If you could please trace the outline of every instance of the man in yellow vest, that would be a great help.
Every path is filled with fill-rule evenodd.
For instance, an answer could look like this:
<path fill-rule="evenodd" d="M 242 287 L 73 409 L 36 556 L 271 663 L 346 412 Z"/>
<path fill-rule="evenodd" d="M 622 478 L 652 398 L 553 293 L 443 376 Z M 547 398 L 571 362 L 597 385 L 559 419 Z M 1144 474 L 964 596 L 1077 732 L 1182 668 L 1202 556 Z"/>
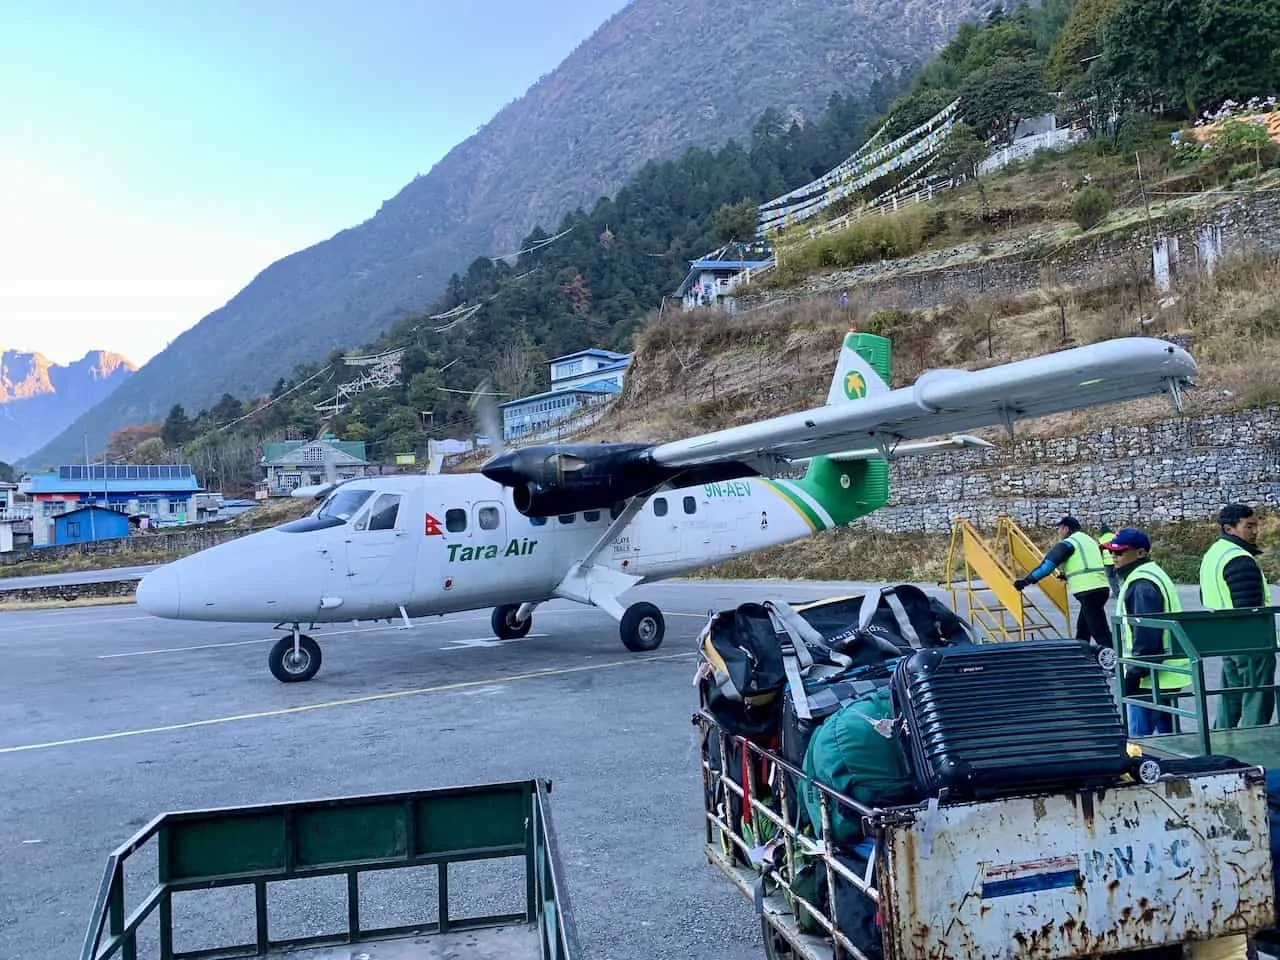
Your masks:
<path fill-rule="evenodd" d="M 1020 591 L 1042 579 L 1055 570 L 1067 583 L 1068 590 L 1075 596 L 1080 605 L 1076 626 L 1076 638 L 1087 641 L 1091 639 L 1097 646 L 1109 648 L 1113 646 L 1105 605 L 1111 594 L 1103 560 L 1103 552 L 1097 541 L 1082 530 L 1079 521 L 1073 516 L 1067 515 L 1058 522 L 1058 533 L 1061 539 L 1046 555 L 1043 561 L 1026 577 L 1015 580 L 1013 586 Z"/>
<path fill-rule="evenodd" d="M 1258 520 L 1253 509 L 1244 504 L 1231 503 L 1218 513 L 1220 536 L 1203 556 L 1200 568 L 1200 590 L 1202 606 L 1210 610 L 1237 609 L 1266 606 L 1270 599 L 1270 589 L 1255 557 L 1262 552 L 1257 548 Z M 1276 700 L 1274 689 L 1239 694 L 1220 694 L 1216 728 L 1222 729 L 1240 726 L 1260 726 L 1270 723 Z M 1223 657 L 1223 688 L 1268 685 L 1275 683 L 1276 659 L 1274 655 L 1263 656 Z"/>
<path fill-rule="evenodd" d="M 1117 574 L 1121 581 L 1117 606 L 1118 616 L 1157 616 L 1163 613 L 1180 612 L 1182 608 L 1176 587 L 1165 571 L 1150 557 L 1151 541 L 1145 532 L 1134 528 L 1122 528 L 1109 541 L 1106 548 L 1114 555 Z M 1189 659 L 1171 656 L 1179 651 L 1169 631 L 1151 627 L 1134 627 L 1125 623 L 1122 627 L 1123 655 L 1147 658 L 1164 657 L 1168 666 L 1189 667 Z M 1173 714 L 1129 704 L 1127 708 L 1129 733 L 1133 738 L 1173 732 Z M 1151 668 L 1129 665 L 1125 668 L 1124 689 L 1126 696 L 1151 697 L 1152 679 Z M 1191 675 L 1168 670 L 1156 670 L 1160 702 L 1170 702 L 1162 695 L 1187 687 L 1191 682 Z"/>

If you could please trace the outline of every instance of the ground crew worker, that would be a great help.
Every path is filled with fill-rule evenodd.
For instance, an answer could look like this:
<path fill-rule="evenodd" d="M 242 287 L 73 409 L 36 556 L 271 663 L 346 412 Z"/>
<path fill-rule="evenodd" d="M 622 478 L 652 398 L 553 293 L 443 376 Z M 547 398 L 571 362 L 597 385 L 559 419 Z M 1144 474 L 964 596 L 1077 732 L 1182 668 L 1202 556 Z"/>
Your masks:
<path fill-rule="evenodd" d="M 1058 522 L 1058 534 L 1063 539 L 1050 550 L 1041 563 L 1026 577 L 1015 580 L 1013 586 L 1020 591 L 1042 579 L 1056 569 L 1059 576 L 1066 580 L 1068 589 L 1076 598 L 1080 605 L 1076 626 L 1076 637 L 1081 640 L 1091 640 L 1100 647 L 1113 647 L 1105 605 L 1111 593 L 1103 561 L 1103 552 L 1097 541 L 1082 530 L 1079 521 L 1073 516 L 1067 515 Z"/>
<path fill-rule="evenodd" d="M 1114 556 L 1116 571 L 1121 580 L 1116 614 L 1138 616 L 1180 612 L 1182 608 L 1175 584 L 1168 575 L 1149 555 L 1151 543 L 1147 534 L 1135 528 L 1122 528 L 1108 541 L 1107 548 Z M 1179 651 L 1169 631 L 1151 627 L 1134 627 L 1124 624 L 1122 628 L 1123 655 L 1150 658 L 1163 655 L 1168 666 L 1190 667 L 1188 658 L 1171 656 Z M 1134 737 L 1173 732 L 1173 715 L 1153 709 L 1127 704 L 1129 734 Z M 1151 668 L 1126 664 L 1124 679 L 1124 695 L 1150 699 L 1152 686 Z M 1171 702 L 1163 694 L 1183 689 L 1191 683 L 1191 676 L 1170 670 L 1157 670 L 1159 703 Z"/>
<path fill-rule="evenodd" d="M 1202 605 L 1209 610 L 1241 609 L 1268 605 L 1270 589 L 1255 558 L 1262 551 L 1257 548 L 1258 520 L 1253 509 L 1244 504 L 1231 503 L 1218 513 L 1220 536 L 1205 553 L 1200 566 L 1200 592 Z M 1276 700 L 1274 690 L 1262 690 L 1241 694 L 1221 694 L 1215 728 L 1222 729 L 1244 726 L 1258 726 L 1270 723 Z M 1240 687 L 1275 684 L 1276 655 L 1223 657 L 1223 687 Z"/>
<path fill-rule="evenodd" d="M 1103 561 L 1112 599 L 1116 599 L 1119 594 L 1121 580 L 1116 571 L 1114 553 L 1108 549 L 1108 545 L 1115 535 L 1105 522 L 1100 526 L 1100 534 L 1098 538 L 1099 545 L 1103 548 Z"/>

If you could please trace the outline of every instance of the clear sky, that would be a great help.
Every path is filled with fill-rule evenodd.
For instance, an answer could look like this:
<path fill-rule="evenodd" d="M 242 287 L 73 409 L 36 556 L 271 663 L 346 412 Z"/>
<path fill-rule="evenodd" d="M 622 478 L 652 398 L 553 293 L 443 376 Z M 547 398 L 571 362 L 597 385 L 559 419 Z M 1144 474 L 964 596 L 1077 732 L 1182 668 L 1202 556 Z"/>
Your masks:
<path fill-rule="evenodd" d="M 141 365 L 180 333 L 222 305 L 272 262 L 370 218 L 391 197 L 548 72 L 628 0 L 217 0 L 173 3 L 151 0 L 0 0 L 0 348 L 35 350 L 62 364 L 98 348 L 115 350 Z"/>

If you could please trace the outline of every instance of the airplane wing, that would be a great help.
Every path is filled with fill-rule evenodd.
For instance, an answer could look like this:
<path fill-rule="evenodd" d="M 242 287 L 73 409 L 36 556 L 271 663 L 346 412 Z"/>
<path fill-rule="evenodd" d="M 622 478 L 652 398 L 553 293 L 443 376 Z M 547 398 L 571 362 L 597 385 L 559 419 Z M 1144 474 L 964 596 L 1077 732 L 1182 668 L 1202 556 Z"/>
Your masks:
<path fill-rule="evenodd" d="M 975 371 L 939 370 L 926 372 L 911 386 L 888 391 L 853 402 L 832 404 L 654 446 L 649 452 L 650 461 L 665 467 L 690 467 L 733 461 L 746 463 L 791 462 L 821 455 L 842 454 L 847 458 L 892 455 L 894 444 L 985 426 L 1005 425 L 1009 430 L 1016 421 L 1165 393 L 1172 394 L 1176 404 L 1198 370 L 1195 361 L 1186 351 L 1172 343 L 1154 338 L 1121 338 Z"/>

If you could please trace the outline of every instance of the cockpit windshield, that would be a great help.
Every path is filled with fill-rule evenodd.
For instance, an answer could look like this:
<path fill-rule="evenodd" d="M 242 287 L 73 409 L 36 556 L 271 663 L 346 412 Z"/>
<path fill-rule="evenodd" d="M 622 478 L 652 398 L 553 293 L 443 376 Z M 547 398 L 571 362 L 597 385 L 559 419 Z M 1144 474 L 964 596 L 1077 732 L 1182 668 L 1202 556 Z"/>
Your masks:
<path fill-rule="evenodd" d="M 276 529 L 286 532 L 305 532 L 339 526 L 349 522 L 374 491 L 367 489 L 354 489 L 347 487 L 340 487 L 315 511 L 306 517 L 284 524 Z"/>

